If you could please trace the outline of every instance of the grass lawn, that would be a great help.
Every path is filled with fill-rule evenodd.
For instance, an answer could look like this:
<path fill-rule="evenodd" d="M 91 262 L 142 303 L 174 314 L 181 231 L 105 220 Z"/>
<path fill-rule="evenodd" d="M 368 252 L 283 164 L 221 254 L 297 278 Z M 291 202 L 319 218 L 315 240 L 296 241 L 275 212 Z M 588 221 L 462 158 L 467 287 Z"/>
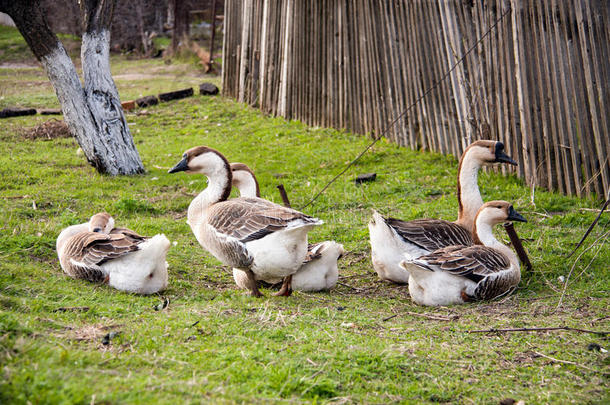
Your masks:
<path fill-rule="evenodd" d="M 371 266 L 367 224 L 372 208 L 402 219 L 426 217 L 456 218 L 455 180 L 458 161 L 453 157 L 403 148 L 381 141 L 306 211 L 327 223 L 310 234 L 310 240 L 336 239 L 350 252 L 340 262 L 340 284 L 329 293 L 295 293 L 289 298 L 266 296 L 258 300 L 235 287 L 230 272 L 201 248 L 185 222 L 188 202 L 207 185 L 204 177 L 166 173 L 189 147 L 206 144 L 224 152 L 229 160 L 245 162 L 257 172 L 263 197 L 281 203 L 276 184 L 283 183 L 295 208 L 303 205 L 370 142 L 367 138 L 331 129 L 311 128 L 299 122 L 267 117 L 227 98 L 195 96 L 126 115 L 135 141 L 148 173 L 132 177 L 108 177 L 97 174 L 78 153 L 73 139 L 27 140 L 22 129 L 44 122 L 49 117 L 33 116 L 0 121 L 0 218 L 0 403 L 213 403 L 256 402 L 379 403 L 497 403 L 508 398 L 527 403 L 608 403 L 610 357 L 592 346 L 610 349 L 609 337 L 571 331 L 496 333 L 468 333 L 482 328 L 565 327 L 609 331 L 610 250 L 608 246 L 609 217 L 606 213 L 577 256 L 565 259 L 595 216 L 600 201 L 571 198 L 537 189 L 533 205 L 528 188 L 518 178 L 483 172 L 479 182 L 484 199 L 508 199 L 530 222 L 516 225 L 535 268 L 525 271 L 517 292 L 499 301 L 438 308 L 419 307 L 411 302 L 406 287 L 379 281 Z M 161 295 L 137 296 L 66 277 L 55 255 L 55 239 L 63 227 L 87 220 L 95 211 L 110 211 L 119 224 L 148 235 L 163 233 L 175 243 L 168 254 L 170 285 Z M 192 65 L 113 58 L 113 69 L 122 100 L 208 81 Z M 58 103 L 40 68 L 0 68 L 0 109 L 9 105 L 52 107 Z M 377 172 L 377 182 L 355 186 L 353 177 L 364 172 Z M 500 226 L 496 235 L 508 240 Z M 9 35 L 0 29 L 0 43 Z M 170 304 L 162 309 L 163 296 Z"/>

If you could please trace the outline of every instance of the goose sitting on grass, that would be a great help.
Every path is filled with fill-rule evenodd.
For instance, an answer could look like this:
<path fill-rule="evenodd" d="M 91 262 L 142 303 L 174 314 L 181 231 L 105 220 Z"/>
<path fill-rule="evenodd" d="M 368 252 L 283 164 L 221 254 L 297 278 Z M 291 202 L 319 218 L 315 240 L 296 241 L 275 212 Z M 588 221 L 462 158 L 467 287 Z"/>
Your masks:
<path fill-rule="evenodd" d="M 282 286 L 277 295 L 289 296 L 291 292 L 291 277 L 301 266 L 307 254 L 307 233 L 323 221 L 260 198 L 244 197 L 228 200 L 232 186 L 232 173 L 227 159 L 218 151 L 205 146 L 188 149 L 181 160 L 168 173 L 183 172 L 204 174 L 209 180 L 208 186 L 189 204 L 187 221 L 201 246 L 224 264 L 244 271 L 248 279 L 248 286 L 254 296 L 262 296 L 257 287 L 256 279 L 284 278 Z"/>
<path fill-rule="evenodd" d="M 317 291 L 328 290 L 334 287 L 338 280 L 338 266 L 337 262 L 345 252 L 342 245 L 334 241 L 326 241 L 308 245 L 308 253 L 301 267 L 292 277 L 292 289 L 300 291 Z M 242 163 L 231 163 L 232 177 L 232 185 L 238 189 L 242 197 L 260 197 L 260 189 L 256 178 L 252 170 L 246 165 Z M 244 289 L 248 288 L 248 278 L 244 271 L 234 268 L 233 273 L 234 280 L 239 287 Z M 277 279 L 263 279 L 264 282 L 274 284 L 280 281 Z"/>
<path fill-rule="evenodd" d="M 91 217 L 89 222 L 65 228 L 57 238 L 56 247 L 60 264 L 65 273 L 74 278 L 83 279 L 93 282 L 103 282 L 118 290 L 142 294 L 150 294 L 158 292 L 166 288 L 168 280 L 166 257 L 170 244 L 169 240 L 162 234 L 147 238 L 125 228 L 114 228 L 114 220 L 108 213 L 98 213 Z"/>
<path fill-rule="evenodd" d="M 419 219 L 408 221 L 392 218 L 385 218 L 375 211 L 368 225 L 370 237 L 372 263 L 380 279 L 401 283 L 407 283 L 409 276 L 398 264 L 406 257 L 415 258 L 443 247 L 454 245 L 473 245 L 471 234 L 476 213 L 483 204 L 477 181 L 480 168 L 485 165 L 492 165 L 498 163 L 507 163 L 513 165 L 518 164 L 504 153 L 504 143 L 495 141 L 480 140 L 471 144 L 464 152 L 460 160 L 458 170 L 457 193 L 459 209 L 457 221 L 453 222 L 437 219 Z"/>
<path fill-rule="evenodd" d="M 505 201 L 492 201 L 486 203 L 480 208 L 476 216 L 473 234 L 474 246 L 451 246 L 442 248 L 419 258 L 403 260 L 400 264 L 409 274 L 409 291 L 412 299 L 417 305 L 436 306 L 456 304 L 478 300 L 490 300 L 510 293 L 520 282 L 520 268 L 517 256 L 506 246 L 493 236 L 493 226 L 506 221 L 516 221 L 527 222 L 520 214 L 515 211 L 511 204 Z"/>

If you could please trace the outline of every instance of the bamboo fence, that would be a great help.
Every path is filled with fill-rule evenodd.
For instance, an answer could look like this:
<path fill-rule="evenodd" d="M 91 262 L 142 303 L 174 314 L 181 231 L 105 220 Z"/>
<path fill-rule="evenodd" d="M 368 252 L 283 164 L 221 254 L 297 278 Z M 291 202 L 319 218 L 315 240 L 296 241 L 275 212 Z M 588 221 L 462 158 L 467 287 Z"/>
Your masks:
<path fill-rule="evenodd" d="M 610 190 L 610 9 L 606 0 L 521 0 L 457 1 L 324 0 L 308 1 L 274 0 L 226 0 L 223 73 L 223 94 L 257 107 L 266 113 L 300 120 L 311 125 L 333 127 L 376 136 L 456 64 L 462 55 L 482 37 L 506 11 L 505 16 L 450 75 L 385 134 L 388 139 L 401 145 L 459 155 L 470 142 L 477 139 L 496 139 L 504 141 L 508 152 L 521 163 L 516 169 L 502 167 L 503 171 L 515 170 L 531 186 L 557 190 L 566 194 L 607 196 Z"/>

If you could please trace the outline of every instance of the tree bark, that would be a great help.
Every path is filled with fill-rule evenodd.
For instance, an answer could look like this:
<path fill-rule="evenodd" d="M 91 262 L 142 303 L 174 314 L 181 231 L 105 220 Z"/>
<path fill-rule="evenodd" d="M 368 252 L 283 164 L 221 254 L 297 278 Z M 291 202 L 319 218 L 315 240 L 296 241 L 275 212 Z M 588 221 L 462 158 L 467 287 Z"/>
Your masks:
<path fill-rule="evenodd" d="M 44 68 L 54 88 L 62 109 L 64 119 L 83 151 L 89 163 L 101 173 L 113 175 L 144 173 L 144 168 L 134 143 L 125 119 L 115 84 L 110 73 L 109 56 L 110 25 L 115 0 L 85 0 L 81 2 L 85 31 L 83 35 L 81 52 L 84 80 L 84 89 L 75 68 L 63 45 L 50 29 L 41 9 L 39 0 L 0 0 L 0 10 L 10 15 L 31 49 Z"/>
<path fill-rule="evenodd" d="M 187 1 L 183 0 L 171 0 L 171 7 L 173 7 L 173 25 L 171 49 L 171 54 L 176 54 L 178 51 L 183 40 L 188 39 L 189 31 L 189 11 Z"/>

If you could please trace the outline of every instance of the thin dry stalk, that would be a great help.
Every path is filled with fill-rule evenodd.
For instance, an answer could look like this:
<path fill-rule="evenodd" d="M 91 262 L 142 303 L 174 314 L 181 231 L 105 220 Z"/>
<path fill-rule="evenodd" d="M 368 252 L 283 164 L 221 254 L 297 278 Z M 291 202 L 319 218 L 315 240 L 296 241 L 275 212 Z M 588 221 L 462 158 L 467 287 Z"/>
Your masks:
<path fill-rule="evenodd" d="M 585 271 L 589 267 L 592 262 L 597 256 L 601 250 L 601 247 L 605 244 L 605 240 L 610 234 L 610 230 L 597 239 L 588 247 L 579 254 L 572 266 L 564 283 L 564 285 L 559 301 L 555 310 L 557 310 L 561 305 L 567 289 L 570 278 L 576 265 L 579 261 L 583 254 L 594 247 L 600 239 L 604 238 L 604 242 L 600 244 L 600 248 L 598 250 L 595 254 L 593 258 L 585 268 Z"/>

